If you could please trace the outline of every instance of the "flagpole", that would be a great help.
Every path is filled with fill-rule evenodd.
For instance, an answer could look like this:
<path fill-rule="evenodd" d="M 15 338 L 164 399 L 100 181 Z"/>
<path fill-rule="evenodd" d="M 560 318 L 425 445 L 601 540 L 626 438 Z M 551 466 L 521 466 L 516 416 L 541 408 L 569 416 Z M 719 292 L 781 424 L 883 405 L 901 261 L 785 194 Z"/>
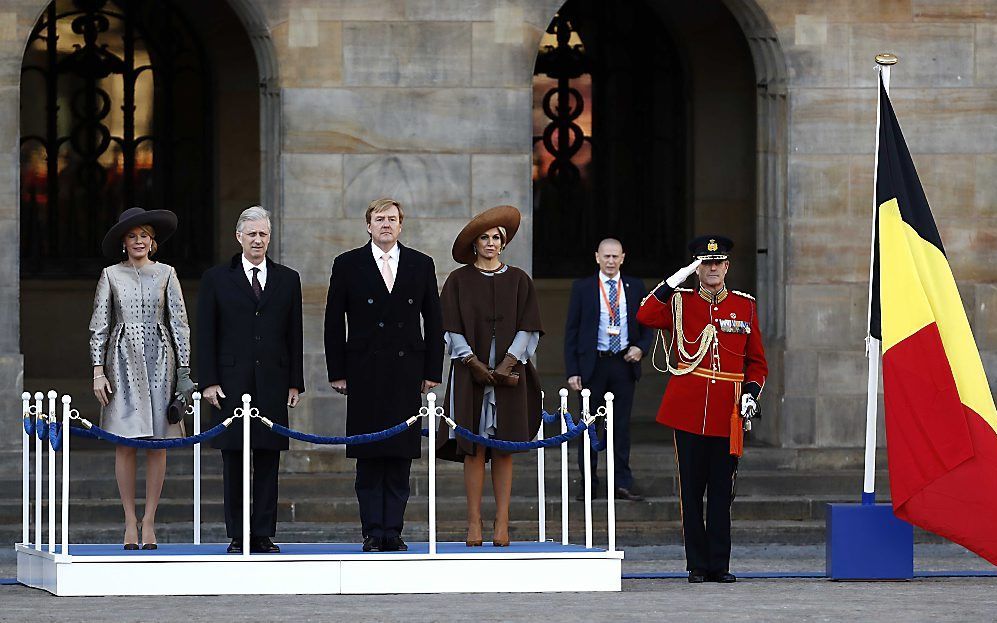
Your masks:
<path fill-rule="evenodd" d="M 875 504 L 875 479 L 878 411 L 878 387 L 881 350 L 880 340 L 872 336 L 868 330 L 871 320 L 873 292 L 873 277 L 875 250 L 876 217 L 878 209 L 876 193 L 878 166 L 880 126 L 882 121 L 880 117 L 881 106 L 879 89 L 877 84 L 877 115 L 873 188 L 873 223 L 870 250 L 869 289 L 869 303 L 867 317 L 866 355 L 869 361 L 867 391 L 867 407 L 864 476 L 862 503 L 870 505 Z M 878 54 L 875 59 L 882 77 L 884 88 L 889 94 L 891 67 L 899 61 L 894 54 Z"/>

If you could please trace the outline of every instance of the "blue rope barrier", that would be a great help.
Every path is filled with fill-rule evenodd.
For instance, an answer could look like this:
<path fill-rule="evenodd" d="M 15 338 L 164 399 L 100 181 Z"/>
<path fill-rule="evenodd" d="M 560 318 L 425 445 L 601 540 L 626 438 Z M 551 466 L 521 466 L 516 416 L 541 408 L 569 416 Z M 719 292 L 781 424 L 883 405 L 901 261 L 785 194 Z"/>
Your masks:
<path fill-rule="evenodd" d="M 517 451 L 553 447 L 570 440 L 582 434 L 586 427 L 584 423 L 580 422 L 576 424 L 572 422 L 568 427 L 568 431 L 557 436 L 544 439 L 526 442 L 517 442 L 493 439 L 478 435 L 459 425 L 454 428 L 455 433 L 470 441 L 483 446 L 506 451 Z"/>
<path fill-rule="evenodd" d="M 545 410 L 543 410 L 541 414 L 544 423 L 551 424 L 558 421 L 558 412 L 550 413 Z M 565 411 L 562 416 L 569 429 L 573 422 L 573 418 L 569 412 Z"/>
<path fill-rule="evenodd" d="M 605 437 L 600 440 L 596 425 L 594 422 L 588 426 L 589 432 L 589 439 L 592 450 L 597 453 L 605 450 L 607 441 Z"/>
<path fill-rule="evenodd" d="M 70 432 L 76 436 L 107 441 L 119 445 L 141 449 L 166 449 L 189 446 L 215 438 L 227 429 L 225 421 L 198 435 L 180 438 L 157 440 L 145 440 L 122 437 L 95 426 L 89 429 L 78 427 L 70 427 Z"/>
<path fill-rule="evenodd" d="M 35 433 L 35 429 L 34 420 L 31 416 L 24 416 L 23 421 L 23 425 L 25 433 L 31 438 Z"/>
<path fill-rule="evenodd" d="M 358 445 L 381 441 L 394 436 L 408 429 L 411 425 L 409 421 L 404 421 L 390 428 L 378 432 L 361 434 L 349 436 L 319 436 L 291 429 L 276 423 L 265 422 L 273 432 L 297 440 L 320 445 Z M 428 430 L 424 433 L 428 435 Z"/>
<path fill-rule="evenodd" d="M 35 431 L 39 439 L 45 441 L 48 436 L 48 422 L 44 420 L 36 421 L 35 427 Z"/>
<path fill-rule="evenodd" d="M 49 441 L 52 451 L 57 452 L 61 450 L 62 442 L 62 423 L 57 421 L 50 424 L 49 429 Z"/>

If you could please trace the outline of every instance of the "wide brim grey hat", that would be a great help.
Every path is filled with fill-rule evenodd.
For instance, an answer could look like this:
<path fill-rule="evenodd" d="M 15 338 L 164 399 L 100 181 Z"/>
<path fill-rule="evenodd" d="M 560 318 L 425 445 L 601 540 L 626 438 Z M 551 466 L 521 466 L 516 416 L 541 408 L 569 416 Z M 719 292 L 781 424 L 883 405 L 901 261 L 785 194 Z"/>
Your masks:
<path fill-rule="evenodd" d="M 155 231 L 155 241 L 160 244 L 170 237 L 177 229 L 178 221 L 176 214 L 168 210 L 147 210 L 137 207 L 133 207 L 121 213 L 116 224 L 110 228 L 103 239 L 101 248 L 104 255 L 111 259 L 121 259 L 122 238 L 130 229 L 143 225 L 151 225 Z"/>

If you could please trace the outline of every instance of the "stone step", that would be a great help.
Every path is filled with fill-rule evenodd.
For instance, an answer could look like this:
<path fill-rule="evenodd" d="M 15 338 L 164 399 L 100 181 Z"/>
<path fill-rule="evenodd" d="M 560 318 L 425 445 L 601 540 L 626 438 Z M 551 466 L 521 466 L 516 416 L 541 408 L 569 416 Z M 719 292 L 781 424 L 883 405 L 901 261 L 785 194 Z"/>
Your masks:
<path fill-rule="evenodd" d="M 783 470 L 739 470 L 737 485 L 738 495 L 847 495 L 861 491 L 863 473 L 857 470 L 815 471 L 798 472 Z M 345 496 L 353 491 L 354 477 L 353 473 L 333 472 L 329 473 L 283 473 L 280 478 L 281 497 L 292 500 L 315 495 L 316 491 L 333 496 Z M 72 478 L 71 494 L 73 499 L 98 498 L 117 498 L 117 484 L 111 472 L 101 474 L 83 473 Z M 636 472 L 635 478 L 640 490 L 649 495 L 678 495 L 678 480 L 672 467 L 657 471 Z M 464 495 L 463 475 L 461 469 L 438 469 L 437 476 L 437 493 L 442 497 Z M 193 486 L 190 474 L 172 474 L 164 482 L 163 499 L 191 499 Z M 514 473 L 513 491 L 525 496 L 536 493 L 536 473 L 535 469 L 517 469 Z M 218 473 L 204 472 L 201 479 L 203 499 L 220 498 L 222 491 L 222 478 Z M 0 500 L 20 500 L 22 483 L 20 477 L 7 476 L 0 479 Z M 554 466 L 545 470 L 545 485 L 548 496 L 558 497 L 560 490 L 560 467 Z M 412 495 L 428 495 L 428 474 L 414 471 L 410 482 Z M 880 492 L 886 496 L 889 492 L 887 472 L 882 471 L 876 475 Z M 572 466 L 569 475 L 569 487 L 572 493 L 581 485 L 576 467 Z M 603 475 L 600 486 L 606 485 Z"/>
<path fill-rule="evenodd" d="M 732 541 L 737 544 L 770 544 L 817 545 L 825 542 L 825 526 L 823 521 L 738 520 L 732 524 Z M 281 543 L 300 542 L 359 542 L 361 538 L 359 523 L 278 522 L 276 541 Z M 618 525 L 616 533 L 619 547 L 682 544 L 681 526 L 678 521 L 661 522 L 634 522 Z M 118 543 L 122 537 L 123 527 L 121 523 L 110 522 L 71 527 L 71 543 Z M 190 521 L 157 524 L 157 541 L 164 543 L 190 543 L 192 538 L 192 525 Z M 464 521 L 440 521 L 436 527 L 439 541 L 459 541 L 464 540 L 466 527 Z M 511 521 L 510 536 L 515 540 L 536 540 L 538 535 L 535 521 Z M 204 522 L 202 526 L 202 542 L 227 542 L 224 524 L 219 522 Z M 403 537 L 409 541 L 428 541 L 428 525 L 420 521 L 406 521 Z M 0 543 L 20 542 L 22 535 L 19 526 L 0 525 Z M 605 522 L 593 521 L 593 541 L 595 546 L 604 547 L 607 541 Z M 569 524 L 569 538 L 572 543 L 584 543 L 584 523 L 574 521 Z M 915 528 L 915 543 L 941 543 L 944 539 Z M 561 540 L 561 527 L 559 521 L 547 521 L 547 540 Z M 486 525 L 484 533 L 486 539 L 491 537 L 491 527 Z"/>
<path fill-rule="evenodd" d="M 785 497 L 745 496 L 735 500 L 732 511 L 734 519 L 799 521 L 824 520 L 827 502 L 855 501 L 855 497 L 831 496 Z M 292 500 L 282 499 L 278 504 L 278 521 L 334 523 L 356 522 L 359 515 L 356 499 L 352 497 L 322 497 Z M 678 498 L 671 496 L 651 498 L 643 502 L 616 502 L 616 515 L 618 523 L 674 521 L 681 519 Z M 115 499 L 84 499 L 71 503 L 71 520 L 74 525 L 113 522 L 122 517 L 120 502 Z M 161 500 L 156 518 L 164 522 L 187 521 L 192 517 L 192 503 L 188 500 Z M 535 520 L 539 511 L 536 498 L 514 497 L 510 505 L 510 517 L 515 520 Z M 440 517 L 465 517 L 465 500 L 460 497 L 438 498 L 437 512 Z M 21 524 L 21 502 L 0 500 L 0 524 Z M 410 498 L 406 517 L 414 521 L 425 521 L 428 517 L 428 500 L 420 495 Z M 223 520 L 223 504 L 219 499 L 202 501 L 202 516 L 205 522 Z M 598 497 L 593 504 L 593 516 L 600 518 L 606 515 L 606 500 Z M 569 504 L 569 517 L 583 517 L 583 503 L 570 499 Z M 546 504 L 548 517 L 560 517 L 560 501 L 548 499 Z M 494 502 L 489 496 L 483 500 L 483 513 L 494 514 Z M 43 517 L 47 518 L 47 504 L 43 504 Z"/>

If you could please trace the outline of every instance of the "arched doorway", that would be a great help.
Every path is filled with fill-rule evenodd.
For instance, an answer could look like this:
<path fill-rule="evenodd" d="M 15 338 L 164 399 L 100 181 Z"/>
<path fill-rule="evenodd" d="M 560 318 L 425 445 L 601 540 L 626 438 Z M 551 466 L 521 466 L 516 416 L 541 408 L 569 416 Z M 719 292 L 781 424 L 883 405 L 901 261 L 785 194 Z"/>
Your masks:
<path fill-rule="evenodd" d="M 548 331 L 538 359 L 546 382 L 563 384 L 562 338 L 571 279 L 597 270 L 591 255 L 601 237 L 620 237 L 628 254 L 624 271 L 642 278 L 649 288 L 687 261 L 685 243 L 693 234 L 718 231 L 734 237 L 737 247 L 728 285 L 761 295 L 767 337 L 781 338 L 781 233 L 778 229 L 785 206 L 783 183 L 785 172 L 784 94 L 776 95 L 772 66 L 780 64 L 766 20 L 751 0 L 707 0 L 697 3 L 675 3 L 653 0 L 619 3 L 567 0 L 553 18 L 538 52 L 534 83 L 534 262 Z M 663 387 L 660 377 L 639 384 L 634 413 L 635 424 L 651 422 Z M 578 91 L 560 111 L 557 106 L 559 73 L 569 75 L 568 86 Z M 548 165 L 560 159 L 575 165 L 580 175 L 559 179 L 562 170 Z M 543 261 L 543 254 L 552 247 L 572 258 L 564 263 Z M 580 127 L 563 138 L 556 130 L 569 124 L 557 116 L 567 117 Z M 558 32 L 567 29 L 562 50 L 558 55 Z M 586 112 L 572 119 L 579 98 Z"/>
<path fill-rule="evenodd" d="M 234 251 L 231 232 L 237 211 L 261 200 L 261 84 L 263 80 L 246 26 L 228 3 L 184 1 L 55 0 L 43 10 L 28 41 L 22 67 L 21 110 L 21 213 L 20 336 L 25 388 L 56 387 L 62 392 L 89 397 L 88 325 L 94 286 L 101 267 L 112 262 L 99 255 L 99 241 L 123 209 L 136 205 L 149 209 L 166 208 L 178 213 L 180 229 L 163 247 L 158 258 L 178 268 L 190 311 L 195 308 L 198 280 L 203 270 Z M 85 397 L 79 404 L 83 411 L 92 406 Z"/>

